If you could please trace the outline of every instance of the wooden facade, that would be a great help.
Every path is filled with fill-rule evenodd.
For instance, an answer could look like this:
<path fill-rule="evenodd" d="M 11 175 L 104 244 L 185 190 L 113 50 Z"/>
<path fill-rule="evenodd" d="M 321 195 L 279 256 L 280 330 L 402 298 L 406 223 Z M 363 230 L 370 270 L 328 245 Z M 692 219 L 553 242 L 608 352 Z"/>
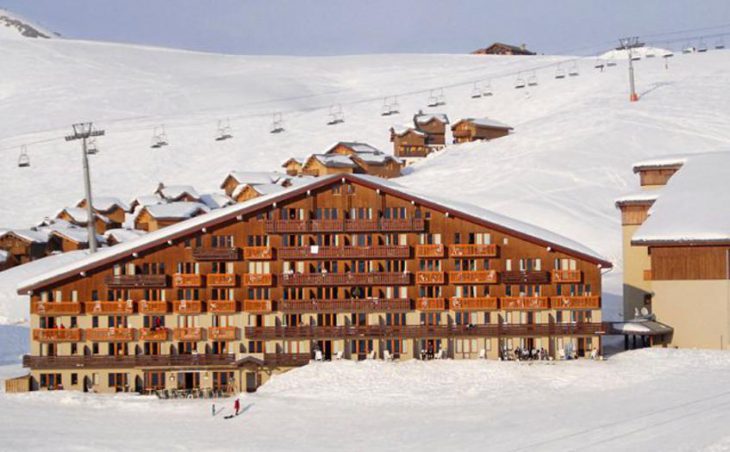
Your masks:
<path fill-rule="evenodd" d="M 535 53 L 527 50 L 525 45 L 517 46 L 496 42 L 491 45 L 485 48 L 479 49 L 472 52 L 472 54 L 481 55 L 535 55 Z"/>
<path fill-rule="evenodd" d="M 729 280 L 728 258 L 730 246 L 726 245 L 716 246 L 650 246 L 651 264 L 651 281 L 672 280 Z"/>
<path fill-rule="evenodd" d="M 505 126 L 482 124 L 472 119 L 467 118 L 459 121 L 452 125 L 452 134 L 454 143 L 460 143 L 484 140 L 489 140 L 509 135 L 511 127 Z"/>
<path fill-rule="evenodd" d="M 426 157 L 432 150 L 426 143 L 426 134 L 413 128 L 409 128 L 403 131 L 397 132 L 394 128 L 390 128 L 390 140 L 393 144 L 393 152 L 396 157 L 403 158 L 419 158 Z"/>
<path fill-rule="evenodd" d="M 432 146 L 430 145 L 442 146 L 446 144 L 445 134 L 446 132 L 446 125 L 448 124 L 448 120 L 439 119 L 441 115 L 429 115 L 420 113 L 414 116 L 414 123 L 418 129 L 426 134 L 426 145 Z"/>
<path fill-rule="evenodd" d="M 106 210 L 102 210 L 95 207 L 94 210 L 96 213 L 104 216 L 110 220 L 110 224 L 106 226 L 108 230 L 109 229 L 120 228 L 124 222 L 126 217 L 126 212 L 122 206 L 115 204 Z M 78 203 L 76 207 L 81 208 L 86 208 L 86 200 L 84 199 Z M 97 233 L 103 233 L 104 231 L 97 230 Z"/>
<path fill-rule="evenodd" d="M 644 165 L 634 168 L 634 172 L 639 174 L 640 180 L 640 185 L 643 187 L 662 186 L 666 185 L 669 180 L 682 166 L 680 163 L 675 165 Z"/>
<path fill-rule="evenodd" d="M 516 348 L 545 348 L 553 356 L 569 345 L 579 354 L 598 346 L 605 330 L 600 311 L 601 269 L 610 267 L 610 263 L 535 237 L 356 176 L 320 178 L 265 201 L 249 201 L 222 215 L 189 220 L 189 227 L 158 237 L 141 239 L 135 249 L 84 262 L 68 272 L 50 275 L 19 290 L 31 295 L 32 352 L 25 360 L 36 382 L 49 373 L 77 372 L 78 381 L 94 381 L 91 374 L 122 373 L 141 379 L 153 371 L 171 375 L 167 387 L 189 383 L 183 372 L 232 372 L 241 390 L 243 381 L 257 385 L 277 371 L 305 363 L 319 352 L 326 358 L 363 359 L 367 356 L 417 358 L 428 348 L 454 358 L 476 358 L 481 354 L 494 359 Z M 102 383 L 94 389 L 113 390 L 119 387 Z M 56 303 L 71 303 L 54 311 Z"/>
<path fill-rule="evenodd" d="M 97 234 L 103 234 L 109 229 L 120 228 L 124 220 L 124 211 L 122 211 L 122 221 L 118 222 L 113 222 L 102 214 L 94 215 L 94 226 Z M 82 222 L 77 220 L 64 209 L 57 216 L 57 218 L 68 222 L 77 226 L 85 228 L 86 226 L 86 221 Z"/>
<path fill-rule="evenodd" d="M 44 257 L 49 253 L 49 242 L 38 242 L 18 234 L 13 231 L 8 231 L 0 236 L 0 249 L 7 251 L 15 262 L 22 264 Z"/>

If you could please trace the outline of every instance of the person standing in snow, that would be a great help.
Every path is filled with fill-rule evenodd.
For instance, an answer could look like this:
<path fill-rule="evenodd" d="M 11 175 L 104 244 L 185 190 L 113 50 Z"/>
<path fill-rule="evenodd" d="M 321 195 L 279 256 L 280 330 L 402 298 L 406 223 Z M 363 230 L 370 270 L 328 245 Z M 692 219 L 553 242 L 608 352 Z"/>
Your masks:
<path fill-rule="evenodd" d="M 237 398 L 234 403 L 234 409 L 236 417 L 239 413 L 240 407 L 240 400 Z"/>

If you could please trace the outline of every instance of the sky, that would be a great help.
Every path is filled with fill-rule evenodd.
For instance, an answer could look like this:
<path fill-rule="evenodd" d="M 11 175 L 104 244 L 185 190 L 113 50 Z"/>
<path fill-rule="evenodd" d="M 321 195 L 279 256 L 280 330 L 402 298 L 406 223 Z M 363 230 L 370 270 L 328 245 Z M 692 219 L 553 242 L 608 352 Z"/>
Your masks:
<path fill-rule="evenodd" d="M 498 41 L 518 45 L 524 43 L 538 53 L 585 54 L 615 46 L 617 38 L 626 35 L 644 35 L 730 24 L 730 0 L 724 0 L 412 0 L 0 0 L 0 6 L 23 15 L 68 38 L 122 42 L 235 54 L 326 55 L 374 53 L 465 53 Z"/>

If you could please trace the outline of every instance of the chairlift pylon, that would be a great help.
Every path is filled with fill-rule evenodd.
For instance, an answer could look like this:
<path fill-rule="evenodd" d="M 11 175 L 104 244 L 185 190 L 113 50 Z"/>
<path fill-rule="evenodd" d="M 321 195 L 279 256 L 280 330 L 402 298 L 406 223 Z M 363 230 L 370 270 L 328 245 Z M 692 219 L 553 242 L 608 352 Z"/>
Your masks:
<path fill-rule="evenodd" d="M 272 125 L 272 127 L 270 133 L 276 134 L 281 133 L 285 131 L 283 121 L 282 113 L 278 112 L 273 114 Z"/>
<path fill-rule="evenodd" d="M 168 141 L 164 126 L 164 125 L 154 126 L 151 142 L 151 148 L 158 149 L 168 145 Z"/>
<path fill-rule="evenodd" d="M 474 83 L 470 97 L 473 99 L 477 99 L 482 97 L 483 94 L 478 82 L 474 82 Z"/>
<path fill-rule="evenodd" d="M 224 120 L 218 120 L 217 133 L 217 137 L 216 135 L 215 141 L 224 141 L 233 138 L 231 131 L 230 123 L 229 119 Z"/>
<path fill-rule="evenodd" d="M 522 77 L 520 73 L 515 81 L 514 86 L 515 89 L 522 89 L 526 87 L 525 81 Z"/>
<path fill-rule="evenodd" d="M 330 106 L 329 113 L 329 120 L 326 125 L 336 125 L 344 122 L 344 114 L 342 108 L 340 104 L 335 104 Z"/>
<path fill-rule="evenodd" d="M 27 152 L 27 148 L 26 144 L 21 146 L 21 151 L 18 160 L 18 167 L 23 168 L 30 167 L 30 160 L 29 156 Z"/>

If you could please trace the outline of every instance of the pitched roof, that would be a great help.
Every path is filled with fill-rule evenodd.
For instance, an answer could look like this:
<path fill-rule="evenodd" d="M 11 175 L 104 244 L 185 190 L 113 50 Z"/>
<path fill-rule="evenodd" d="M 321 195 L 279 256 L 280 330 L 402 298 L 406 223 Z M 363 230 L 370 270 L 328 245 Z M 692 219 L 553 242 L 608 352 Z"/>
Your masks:
<path fill-rule="evenodd" d="M 499 121 L 484 117 L 482 118 L 465 118 L 460 120 L 453 125 L 455 126 L 463 121 L 467 121 L 479 126 L 494 128 L 503 129 L 513 130 L 513 127 L 510 126 Z"/>
<path fill-rule="evenodd" d="M 85 225 L 88 221 L 88 212 L 86 208 L 72 207 L 66 207 L 57 214 L 57 218 L 63 213 L 65 213 L 77 224 Z M 98 213 L 94 214 L 95 219 L 100 220 L 105 223 L 109 223 L 112 221 L 107 217 Z"/>
<path fill-rule="evenodd" d="M 413 116 L 415 125 L 427 124 L 433 120 L 437 120 L 442 123 L 446 124 L 450 123 L 447 115 L 443 113 L 426 113 L 420 112 Z"/>
<path fill-rule="evenodd" d="M 334 151 L 335 148 L 341 145 L 345 146 L 349 148 L 358 153 L 363 152 L 383 152 L 378 149 L 374 147 L 369 144 L 360 142 L 352 142 L 340 141 L 330 146 L 323 154 L 331 155 L 329 154 Z"/>
<path fill-rule="evenodd" d="M 145 207 L 143 206 L 162 204 L 167 203 L 167 201 L 156 194 L 151 195 L 145 195 L 139 196 L 132 200 L 131 205 L 134 210 L 140 206 Z"/>
<path fill-rule="evenodd" d="M 343 179 L 399 197 L 413 201 L 487 227 L 505 232 L 543 246 L 550 246 L 554 249 L 609 268 L 613 265 L 590 249 L 570 239 L 544 229 L 515 220 L 476 206 L 458 202 L 437 200 L 417 193 L 392 182 L 377 177 L 349 174 L 338 174 L 316 178 L 308 183 L 297 186 L 283 192 L 266 195 L 210 212 L 149 233 L 137 240 L 104 249 L 77 262 L 56 268 L 48 272 L 23 281 L 17 289 L 20 294 L 78 274 L 82 271 L 128 258 L 134 252 L 142 252 L 160 245 L 184 238 L 199 231 L 203 227 L 208 227 L 235 220 L 243 215 L 254 213 L 264 208 L 270 208 L 272 204 L 306 193 L 310 190 L 331 185 Z"/>
<path fill-rule="evenodd" d="M 189 202 L 183 201 L 181 202 L 174 202 L 166 204 L 162 204 L 146 206 L 141 210 L 146 210 L 150 216 L 158 220 L 165 219 L 174 219 L 178 220 L 190 218 L 200 213 L 210 212 L 210 210 L 205 204 L 197 202 Z"/>
<path fill-rule="evenodd" d="M 122 243 L 130 241 L 138 238 L 146 234 L 146 231 L 138 230 L 134 229 L 118 228 L 113 228 L 115 229 L 110 229 L 105 232 L 104 235 L 108 242 L 111 238 L 118 243 Z"/>
<path fill-rule="evenodd" d="M 168 200 L 173 201 L 179 199 L 185 195 L 187 195 L 196 200 L 200 198 L 200 196 L 193 186 L 187 185 L 175 185 L 165 186 L 163 185 L 157 189 L 155 193 L 159 194 L 164 198 Z"/>
<path fill-rule="evenodd" d="M 278 184 L 269 183 L 271 184 L 244 184 L 238 185 L 231 195 L 236 199 L 245 189 L 250 188 L 252 189 L 261 195 L 268 194 L 277 193 L 288 189 Z"/>
<path fill-rule="evenodd" d="M 425 136 L 426 133 L 411 126 L 403 125 L 396 125 L 391 127 L 391 131 L 396 135 L 401 136 L 411 133 L 421 136 Z"/>
<path fill-rule="evenodd" d="M 93 196 L 92 199 L 92 203 L 96 211 L 107 212 L 117 207 L 125 211 L 130 211 L 130 206 L 116 197 L 100 196 Z M 77 201 L 76 207 L 81 207 L 85 202 L 85 198 Z"/>
<path fill-rule="evenodd" d="M 200 195 L 200 202 L 204 204 L 211 209 L 216 209 L 224 207 L 233 203 L 234 202 L 231 198 L 224 194 L 220 193 L 206 193 Z"/>
<path fill-rule="evenodd" d="M 49 238 L 49 232 L 41 230 L 31 229 L 15 229 L 13 230 L 5 231 L 0 237 L 10 234 L 14 235 L 19 238 L 25 241 L 32 243 L 47 243 Z"/>
<path fill-rule="evenodd" d="M 57 236 L 75 243 L 80 244 L 88 244 L 88 233 L 86 229 L 82 228 L 73 227 L 71 228 L 58 228 L 54 229 L 51 233 L 52 236 Z M 106 244 L 106 239 L 103 235 L 96 234 L 97 243 L 102 244 Z"/>
<path fill-rule="evenodd" d="M 306 159 L 305 166 L 313 159 L 318 161 L 327 167 L 334 168 L 352 167 L 353 168 L 357 166 L 351 159 L 349 156 L 338 154 L 312 154 Z"/>
<path fill-rule="evenodd" d="M 238 171 L 234 170 L 229 172 L 220 187 L 223 188 L 227 180 L 231 178 L 237 182 L 237 184 L 268 184 L 277 182 L 286 175 L 273 171 L 272 172 L 256 171 Z"/>

